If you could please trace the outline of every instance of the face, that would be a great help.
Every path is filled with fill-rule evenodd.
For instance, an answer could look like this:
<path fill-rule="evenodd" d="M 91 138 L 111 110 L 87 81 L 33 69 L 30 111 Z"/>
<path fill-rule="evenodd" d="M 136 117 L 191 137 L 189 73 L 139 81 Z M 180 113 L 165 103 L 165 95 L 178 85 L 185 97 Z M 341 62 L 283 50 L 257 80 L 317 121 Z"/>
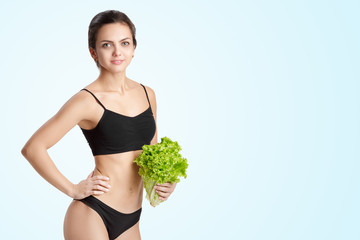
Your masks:
<path fill-rule="evenodd" d="M 104 24 L 98 31 L 96 42 L 96 52 L 90 47 L 90 52 L 93 58 L 98 60 L 99 63 L 102 70 L 106 70 L 114 73 L 119 72 L 125 71 L 126 68 L 130 63 L 134 54 L 135 47 L 133 43 L 132 35 L 130 29 L 127 25 L 119 23 Z"/>

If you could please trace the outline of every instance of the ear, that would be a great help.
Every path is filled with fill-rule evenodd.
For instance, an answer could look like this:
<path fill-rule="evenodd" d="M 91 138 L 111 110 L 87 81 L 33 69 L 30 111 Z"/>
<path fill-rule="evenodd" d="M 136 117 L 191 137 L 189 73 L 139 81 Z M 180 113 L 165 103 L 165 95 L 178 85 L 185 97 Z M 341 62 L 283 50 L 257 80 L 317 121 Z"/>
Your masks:
<path fill-rule="evenodd" d="M 91 56 L 94 60 L 97 59 L 96 51 L 91 47 L 89 47 L 89 51 L 91 55 Z"/>

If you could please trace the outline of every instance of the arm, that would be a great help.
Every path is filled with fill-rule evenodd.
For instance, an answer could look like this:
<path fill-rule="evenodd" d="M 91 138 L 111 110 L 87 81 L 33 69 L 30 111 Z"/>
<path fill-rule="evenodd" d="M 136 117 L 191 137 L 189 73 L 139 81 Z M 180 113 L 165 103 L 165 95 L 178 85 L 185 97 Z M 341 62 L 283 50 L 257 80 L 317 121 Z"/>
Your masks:
<path fill-rule="evenodd" d="M 154 145 L 154 144 L 158 143 L 157 130 L 158 130 L 157 125 L 157 109 L 156 98 L 155 93 L 153 89 L 149 87 L 146 87 L 148 93 L 149 99 L 151 106 L 152 111 L 155 119 L 156 129 L 155 134 L 153 138 L 150 143 L 150 145 Z"/>
<path fill-rule="evenodd" d="M 79 197 L 79 192 L 80 190 L 84 191 L 84 188 L 79 189 L 76 185 L 72 184 L 57 168 L 46 150 L 50 148 L 56 143 L 69 131 L 82 120 L 89 119 L 89 114 L 93 109 L 89 109 L 89 100 L 87 95 L 82 90 L 68 100 L 54 116 L 50 119 L 35 132 L 27 142 L 21 151 L 23 155 L 40 175 L 47 181 L 55 187 L 72 198 Z M 84 185 L 89 185 L 89 182 L 81 184 Z M 89 186 L 85 189 L 88 190 Z"/>
<path fill-rule="evenodd" d="M 172 184 L 171 183 L 157 184 L 154 188 L 159 196 L 159 199 L 163 201 L 167 200 L 170 195 L 171 195 L 175 188 L 177 183 L 176 182 Z M 154 90 L 149 87 L 147 87 L 150 101 L 152 110 L 154 115 L 155 121 L 156 123 L 156 113 L 157 111 L 156 98 Z M 154 136 L 150 144 L 151 145 L 158 143 L 157 136 L 157 128 L 156 126 L 156 131 Z"/>

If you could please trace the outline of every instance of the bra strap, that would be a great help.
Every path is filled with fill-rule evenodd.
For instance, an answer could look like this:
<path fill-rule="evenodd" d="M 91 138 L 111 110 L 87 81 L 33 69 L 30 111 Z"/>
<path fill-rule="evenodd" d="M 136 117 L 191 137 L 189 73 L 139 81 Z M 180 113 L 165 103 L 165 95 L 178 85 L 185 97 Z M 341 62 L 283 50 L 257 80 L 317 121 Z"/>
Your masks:
<path fill-rule="evenodd" d="M 85 88 L 84 88 L 80 90 L 84 90 L 90 93 L 102 107 L 106 110 L 106 109 L 103 104 L 102 104 L 94 94 L 87 89 Z"/>
<path fill-rule="evenodd" d="M 145 86 L 140 83 L 143 87 L 145 91 L 147 99 L 149 103 L 150 107 L 151 107 L 151 106 L 148 96 Z"/>

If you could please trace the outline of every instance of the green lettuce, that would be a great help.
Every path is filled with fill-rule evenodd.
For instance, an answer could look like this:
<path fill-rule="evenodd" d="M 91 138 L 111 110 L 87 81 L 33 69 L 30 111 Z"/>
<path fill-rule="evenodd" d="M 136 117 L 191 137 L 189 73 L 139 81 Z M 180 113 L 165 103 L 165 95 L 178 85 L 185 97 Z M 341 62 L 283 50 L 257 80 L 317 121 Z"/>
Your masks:
<path fill-rule="evenodd" d="M 179 177 L 187 178 L 186 171 L 188 166 L 187 159 L 182 157 L 179 152 L 181 148 L 177 141 L 173 141 L 167 137 L 161 138 L 161 142 L 153 145 L 143 145 L 141 154 L 133 161 L 139 166 L 139 174 L 142 178 L 144 183 L 144 187 L 146 191 L 146 197 L 150 202 L 150 204 L 154 207 L 162 202 L 159 197 L 154 188 L 157 183 L 162 184 L 168 182 L 172 183 L 180 181 Z"/>

